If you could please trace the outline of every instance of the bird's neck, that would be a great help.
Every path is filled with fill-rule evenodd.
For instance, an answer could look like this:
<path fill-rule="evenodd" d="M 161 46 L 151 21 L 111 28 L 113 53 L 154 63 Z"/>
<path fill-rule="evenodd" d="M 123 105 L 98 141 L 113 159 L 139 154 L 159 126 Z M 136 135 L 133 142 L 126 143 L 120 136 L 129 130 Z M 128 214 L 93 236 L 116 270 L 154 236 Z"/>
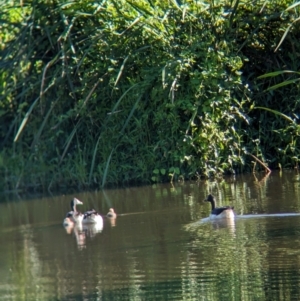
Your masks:
<path fill-rule="evenodd" d="M 216 206 L 215 203 L 214 199 L 213 201 L 212 199 L 211 204 L 212 210 L 214 210 Z"/>

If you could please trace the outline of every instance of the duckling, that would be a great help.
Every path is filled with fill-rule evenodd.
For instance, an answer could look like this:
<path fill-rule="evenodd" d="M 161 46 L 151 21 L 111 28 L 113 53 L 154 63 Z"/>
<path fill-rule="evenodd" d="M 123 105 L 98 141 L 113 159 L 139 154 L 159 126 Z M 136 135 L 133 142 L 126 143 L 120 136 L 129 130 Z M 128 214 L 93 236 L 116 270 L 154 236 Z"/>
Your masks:
<path fill-rule="evenodd" d="M 75 223 L 74 222 L 70 217 L 66 217 L 63 222 L 63 226 L 68 227 L 73 227 Z"/>
<path fill-rule="evenodd" d="M 84 217 L 82 213 L 77 211 L 76 209 L 76 205 L 81 205 L 84 203 L 74 197 L 71 202 L 70 205 L 72 210 L 67 213 L 65 218 L 63 224 L 69 224 L 72 222 L 77 223 L 81 223 Z"/>
<path fill-rule="evenodd" d="M 112 207 L 111 209 L 110 207 L 109 211 L 106 216 L 109 218 L 116 218 L 117 216 L 117 215 Z"/>
<path fill-rule="evenodd" d="M 210 218 L 221 218 L 232 219 L 235 217 L 234 210 L 233 212 L 234 207 L 230 206 L 216 207 L 216 204 L 215 197 L 212 195 L 210 193 L 204 201 L 212 203 L 211 204 L 211 208 L 212 208 L 210 216 Z"/>
<path fill-rule="evenodd" d="M 103 224 L 103 220 L 102 216 L 95 210 L 93 209 L 89 211 L 85 211 L 82 222 L 85 224 Z"/>
<path fill-rule="evenodd" d="M 80 223 L 75 223 L 71 217 L 66 217 L 63 222 L 63 225 L 67 233 L 67 234 L 71 234 L 72 232 L 76 232 L 75 234 L 82 231 L 82 224 Z"/>

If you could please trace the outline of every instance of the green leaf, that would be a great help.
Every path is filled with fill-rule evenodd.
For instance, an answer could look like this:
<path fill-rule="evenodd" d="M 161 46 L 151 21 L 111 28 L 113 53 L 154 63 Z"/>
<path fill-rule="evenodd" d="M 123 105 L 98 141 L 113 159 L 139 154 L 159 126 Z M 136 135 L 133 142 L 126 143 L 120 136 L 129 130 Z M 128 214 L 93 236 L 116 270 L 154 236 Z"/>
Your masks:
<path fill-rule="evenodd" d="M 267 89 L 265 90 L 268 91 L 269 91 L 277 89 L 282 87 L 285 86 L 296 83 L 297 82 L 300 80 L 300 78 L 297 79 L 284 81 L 285 82 L 280 83 L 270 87 Z"/>
<path fill-rule="evenodd" d="M 258 79 L 266 78 L 270 77 L 274 77 L 280 75 L 288 73 L 289 75 L 289 73 L 296 74 L 300 75 L 300 72 L 298 72 L 290 70 L 284 70 L 282 71 L 276 71 L 265 74 L 258 77 Z"/>
<path fill-rule="evenodd" d="M 154 169 L 153 172 L 154 174 L 158 175 L 159 174 L 159 170 L 158 169 Z"/>
<path fill-rule="evenodd" d="M 166 169 L 162 169 L 164 168 L 160 169 L 161 174 L 164 175 L 166 174 Z"/>
<path fill-rule="evenodd" d="M 290 122 L 293 123 L 295 123 L 290 117 L 278 111 L 274 110 L 264 107 L 254 107 L 254 109 L 259 109 L 271 112 L 274 114 L 278 115 L 284 118 Z"/>

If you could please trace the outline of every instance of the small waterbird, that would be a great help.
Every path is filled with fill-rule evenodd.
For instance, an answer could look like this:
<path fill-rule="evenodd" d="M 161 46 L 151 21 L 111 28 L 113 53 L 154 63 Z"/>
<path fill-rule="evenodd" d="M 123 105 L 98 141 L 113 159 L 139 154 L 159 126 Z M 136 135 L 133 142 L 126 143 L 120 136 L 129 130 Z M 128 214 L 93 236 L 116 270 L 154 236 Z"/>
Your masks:
<path fill-rule="evenodd" d="M 109 211 L 106 216 L 109 218 L 116 218 L 117 216 L 117 215 L 112 207 L 111 209 L 110 207 Z"/>

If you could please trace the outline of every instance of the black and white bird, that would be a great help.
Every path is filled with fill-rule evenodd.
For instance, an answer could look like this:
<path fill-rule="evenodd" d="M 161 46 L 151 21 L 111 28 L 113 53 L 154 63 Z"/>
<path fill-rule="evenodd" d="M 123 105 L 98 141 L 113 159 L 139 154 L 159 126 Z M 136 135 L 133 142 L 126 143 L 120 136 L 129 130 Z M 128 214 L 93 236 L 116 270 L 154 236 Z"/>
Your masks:
<path fill-rule="evenodd" d="M 93 210 L 86 211 L 84 214 L 82 222 L 84 224 L 94 224 L 103 225 L 103 219 L 102 217 L 96 210 L 92 209 Z"/>
<path fill-rule="evenodd" d="M 76 210 L 76 205 L 81 205 L 84 203 L 74 197 L 71 201 L 70 205 L 71 207 L 71 211 L 69 211 L 66 215 L 65 220 L 64 218 L 63 224 L 66 226 L 73 224 L 78 224 L 82 222 L 84 215 L 80 212 Z"/>
<path fill-rule="evenodd" d="M 210 218 L 216 219 L 214 218 L 221 219 L 234 219 L 235 215 L 233 208 L 235 207 L 231 206 L 216 207 L 216 201 L 214 196 L 210 194 L 209 194 L 205 200 L 203 201 L 210 202 L 211 204 L 211 209 Z"/>

